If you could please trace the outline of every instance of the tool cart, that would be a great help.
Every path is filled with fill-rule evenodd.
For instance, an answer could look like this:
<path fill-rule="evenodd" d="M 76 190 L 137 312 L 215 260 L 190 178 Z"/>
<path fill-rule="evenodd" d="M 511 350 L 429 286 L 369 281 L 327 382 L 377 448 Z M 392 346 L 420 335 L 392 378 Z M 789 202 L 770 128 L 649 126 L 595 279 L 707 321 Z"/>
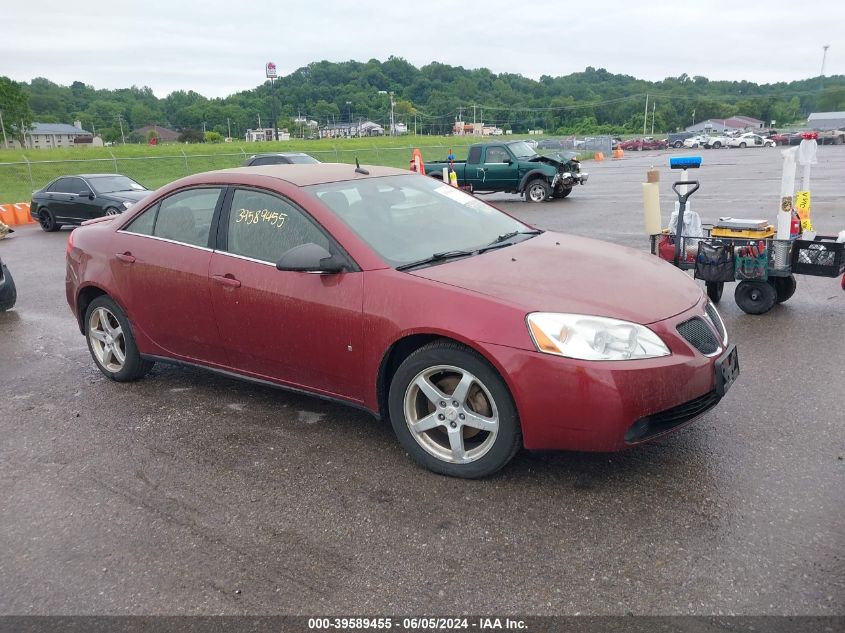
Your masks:
<path fill-rule="evenodd" d="M 702 236 L 683 236 L 684 214 L 688 199 L 701 186 L 698 181 L 685 179 L 671 185 L 679 200 L 678 215 L 674 227 L 680 227 L 675 233 L 666 228 L 660 233 L 651 235 L 651 252 L 681 269 L 694 271 L 694 277 L 704 281 L 709 298 L 716 304 L 721 299 L 725 283 L 738 281 L 734 294 L 737 305 L 747 314 L 765 314 L 776 304 L 788 300 L 797 288 L 796 274 L 831 277 L 837 277 L 845 273 L 845 243 L 835 241 L 837 237 L 817 236 L 812 240 L 796 239 L 776 240 L 774 227 L 765 221 L 725 218 L 714 226 L 702 225 Z M 699 165 L 686 164 L 683 169 Z"/>

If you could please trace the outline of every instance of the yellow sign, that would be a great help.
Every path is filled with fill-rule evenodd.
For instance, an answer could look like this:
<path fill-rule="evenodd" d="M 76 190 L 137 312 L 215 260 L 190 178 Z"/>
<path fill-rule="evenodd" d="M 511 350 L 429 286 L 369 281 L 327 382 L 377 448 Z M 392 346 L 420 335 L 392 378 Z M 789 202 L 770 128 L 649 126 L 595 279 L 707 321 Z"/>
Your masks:
<path fill-rule="evenodd" d="M 810 191 L 796 191 L 794 202 L 795 208 L 801 220 L 808 220 L 810 216 L 811 198 Z"/>

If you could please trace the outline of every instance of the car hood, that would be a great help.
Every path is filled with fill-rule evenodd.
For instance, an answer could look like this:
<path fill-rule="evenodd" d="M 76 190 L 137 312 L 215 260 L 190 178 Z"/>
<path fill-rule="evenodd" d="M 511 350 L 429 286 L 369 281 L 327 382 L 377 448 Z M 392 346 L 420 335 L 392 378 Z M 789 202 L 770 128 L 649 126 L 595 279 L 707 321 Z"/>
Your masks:
<path fill-rule="evenodd" d="M 102 197 L 120 201 L 137 202 L 141 200 L 151 192 L 147 190 L 139 191 L 131 190 L 133 191 L 120 191 L 101 194 Z"/>
<path fill-rule="evenodd" d="M 700 301 L 703 292 L 687 275 L 671 265 L 650 254 L 602 241 L 556 233 L 547 232 L 517 244 L 478 255 L 412 271 L 413 275 L 490 296 L 522 308 L 526 311 L 562 312 L 610 317 L 645 324 L 663 320 L 687 310 Z"/>

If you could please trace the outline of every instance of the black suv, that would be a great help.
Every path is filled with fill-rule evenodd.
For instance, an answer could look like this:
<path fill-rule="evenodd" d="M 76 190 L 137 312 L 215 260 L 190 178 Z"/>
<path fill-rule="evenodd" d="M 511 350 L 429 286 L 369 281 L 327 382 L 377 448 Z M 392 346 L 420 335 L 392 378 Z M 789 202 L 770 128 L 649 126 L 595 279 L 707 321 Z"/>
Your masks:
<path fill-rule="evenodd" d="M 683 141 L 696 135 L 698 133 L 692 132 L 680 132 L 678 133 L 671 133 L 667 135 L 667 145 L 670 147 L 679 148 L 683 146 Z"/>

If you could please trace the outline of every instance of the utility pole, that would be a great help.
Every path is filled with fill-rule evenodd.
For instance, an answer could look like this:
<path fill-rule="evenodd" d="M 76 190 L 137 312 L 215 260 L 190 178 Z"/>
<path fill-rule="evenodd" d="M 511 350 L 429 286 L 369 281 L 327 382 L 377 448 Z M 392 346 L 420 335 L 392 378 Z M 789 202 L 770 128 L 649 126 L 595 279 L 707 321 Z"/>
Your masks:
<path fill-rule="evenodd" d="M 473 135 L 477 134 L 476 133 L 476 106 L 477 105 L 473 104 Z"/>
<path fill-rule="evenodd" d="M 821 66 L 820 77 L 820 90 L 823 89 L 824 72 L 827 52 L 829 45 L 825 44 L 823 47 L 823 57 Z"/>
<path fill-rule="evenodd" d="M 206 122 L 204 121 L 202 122 L 203 128 L 203 134 L 207 133 L 206 132 Z"/>
<path fill-rule="evenodd" d="M 123 129 L 122 124 L 122 114 L 118 114 L 117 116 L 120 128 L 122 143 L 124 146 L 125 144 L 125 138 Z"/>
<path fill-rule="evenodd" d="M 231 132 L 230 119 L 231 118 L 227 117 L 227 127 L 228 133 L 227 131 L 228 137 L 229 138 L 231 138 Z"/>
<path fill-rule="evenodd" d="M 395 135 L 395 126 L 394 109 L 395 105 L 394 94 L 392 91 L 389 94 L 390 98 L 391 110 L 391 136 Z"/>
<path fill-rule="evenodd" d="M 655 119 L 655 115 L 656 101 L 652 100 L 652 117 L 651 134 L 653 137 L 654 131 Z"/>
<path fill-rule="evenodd" d="M 5 128 L 3 123 L 2 114 L 2 110 L 0 110 L 0 129 L 2 129 L 3 139 L 3 147 L 5 150 L 8 146 L 7 142 L 7 138 Z"/>
<path fill-rule="evenodd" d="M 646 136 L 647 114 L 649 97 L 648 93 L 646 93 L 646 97 L 644 115 L 643 132 L 643 136 Z"/>

